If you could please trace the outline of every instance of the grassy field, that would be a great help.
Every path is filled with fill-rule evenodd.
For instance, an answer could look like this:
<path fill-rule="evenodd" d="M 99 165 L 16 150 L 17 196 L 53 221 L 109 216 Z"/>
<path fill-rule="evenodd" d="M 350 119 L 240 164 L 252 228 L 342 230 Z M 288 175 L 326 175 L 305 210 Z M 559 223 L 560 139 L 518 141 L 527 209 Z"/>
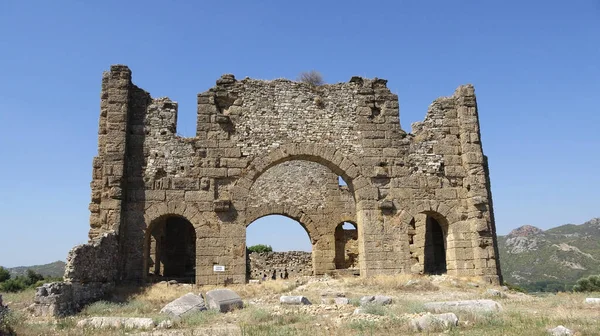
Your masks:
<path fill-rule="evenodd" d="M 94 316 L 150 317 L 158 323 L 167 318 L 158 312 L 165 304 L 189 292 L 205 292 L 215 287 L 203 286 L 157 284 L 143 288 L 121 288 L 111 297 L 88 306 L 75 316 L 57 319 L 30 316 L 26 309 L 32 302 L 34 291 L 30 290 L 16 294 L 3 293 L 4 301 L 13 309 L 9 321 L 18 335 L 235 335 L 344 335 L 411 335 L 420 334 L 411 330 L 408 321 L 424 312 L 423 303 L 431 301 L 437 301 L 490 298 L 486 291 L 490 287 L 480 284 L 476 287 L 474 279 L 458 279 L 446 276 L 419 277 L 402 275 L 367 278 L 316 279 L 308 278 L 286 281 L 279 280 L 250 285 L 233 285 L 228 287 L 238 293 L 244 300 L 246 307 L 232 313 L 222 314 L 210 311 L 188 315 L 173 324 L 171 329 L 142 331 L 121 329 L 97 330 L 76 327 L 77 321 Z M 492 298 L 503 306 L 503 311 L 494 314 L 458 313 L 459 326 L 444 332 L 431 332 L 427 335 L 547 335 L 547 329 L 562 325 L 575 331 L 577 335 L 600 335 L 600 307 L 583 304 L 585 297 L 600 297 L 600 293 L 560 293 L 555 295 L 535 296 L 506 291 L 506 298 Z M 393 296 L 393 305 L 366 308 L 367 314 L 353 315 L 360 296 L 379 294 Z M 309 306 L 280 306 L 279 297 L 284 294 L 306 296 L 314 304 Z M 349 298 L 352 304 L 340 306 L 320 303 L 323 293 L 329 298 L 341 293 Z"/>

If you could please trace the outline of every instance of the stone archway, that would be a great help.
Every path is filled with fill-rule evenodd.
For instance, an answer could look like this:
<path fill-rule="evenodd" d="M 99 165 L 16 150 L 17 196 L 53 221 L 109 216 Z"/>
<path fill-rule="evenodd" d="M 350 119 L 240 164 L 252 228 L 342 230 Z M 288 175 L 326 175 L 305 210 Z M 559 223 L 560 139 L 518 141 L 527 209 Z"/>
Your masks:
<path fill-rule="evenodd" d="M 305 239 L 308 238 L 311 244 L 311 250 L 310 254 L 300 251 L 290 251 L 281 253 L 269 253 L 265 255 L 253 255 L 251 258 L 248 252 L 248 247 L 246 242 L 246 281 L 253 278 L 260 279 L 265 275 L 269 280 L 275 271 L 275 278 L 292 276 L 313 275 L 319 273 L 316 255 L 318 250 L 317 240 L 312 238 L 316 235 L 314 222 L 307 216 L 299 211 L 283 211 L 273 212 L 267 207 L 263 207 L 255 210 L 246 222 L 246 229 L 265 217 L 278 216 L 286 217 L 302 227 L 306 233 Z M 265 245 L 268 241 L 264 241 Z"/>
<path fill-rule="evenodd" d="M 447 263 L 446 256 L 447 244 L 446 240 L 447 236 L 447 224 L 444 219 L 437 220 L 434 215 L 425 214 L 425 230 L 423 254 L 423 266 L 425 274 L 442 274 L 447 272 Z"/>
<path fill-rule="evenodd" d="M 146 233 L 146 237 L 145 270 L 148 277 L 153 280 L 161 280 L 174 279 L 180 282 L 184 282 L 191 283 L 195 282 L 196 256 L 196 233 L 194 228 L 190 221 L 181 216 L 175 215 L 164 215 L 151 222 Z"/>
<path fill-rule="evenodd" d="M 354 222 L 346 221 L 337 225 L 335 231 L 335 265 L 337 270 L 344 269 L 356 269 L 358 272 L 358 259 L 359 255 L 358 248 L 358 230 L 356 225 Z"/>
<path fill-rule="evenodd" d="M 472 271 L 470 265 L 472 265 L 471 242 L 469 237 L 461 233 L 468 231 L 469 224 L 463 220 L 455 206 L 451 207 L 444 203 L 431 202 L 418 202 L 406 204 L 403 211 L 396 218 L 400 228 L 397 233 L 398 240 L 403 241 L 406 247 L 401 249 L 410 252 L 406 254 L 406 269 L 413 273 L 437 274 L 446 273 L 453 275 L 470 275 Z"/>
<path fill-rule="evenodd" d="M 362 196 L 356 192 L 367 186 L 366 180 L 360 175 L 358 166 L 334 148 L 314 145 L 308 146 L 286 145 L 264 155 L 253 159 L 244 174 L 235 184 L 231 190 L 232 202 L 235 209 L 245 209 L 245 225 L 260 215 L 281 214 L 301 222 L 309 234 L 313 247 L 313 259 L 316 274 L 324 274 L 335 270 L 335 229 L 340 219 L 351 218 L 353 222 L 357 222 L 356 198 Z M 341 188 L 339 184 L 339 177 L 343 178 L 347 185 Z M 357 245 L 361 244 L 360 233 L 357 233 Z M 290 175 L 291 171 L 297 175 Z"/>

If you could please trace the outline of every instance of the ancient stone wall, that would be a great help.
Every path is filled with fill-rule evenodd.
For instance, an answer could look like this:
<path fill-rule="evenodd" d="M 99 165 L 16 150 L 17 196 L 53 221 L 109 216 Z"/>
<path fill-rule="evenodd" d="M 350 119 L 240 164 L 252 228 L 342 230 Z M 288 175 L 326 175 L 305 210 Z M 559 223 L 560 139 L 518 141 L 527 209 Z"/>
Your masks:
<path fill-rule="evenodd" d="M 34 310 L 37 315 L 62 316 L 76 312 L 85 304 L 100 299 L 114 288 L 118 279 L 119 246 L 115 232 L 103 234 L 90 243 L 76 246 L 68 254 L 64 278 L 64 282 L 49 283 L 37 288 L 34 299 L 35 305 Z"/>
<path fill-rule="evenodd" d="M 452 96 L 437 99 L 430 106 L 424 121 L 413 124 L 413 133 L 407 133 L 400 128 L 398 97 L 389 91 L 385 80 L 354 77 L 347 83 L 313 86 L 281 79 L 270 81 L 248 79 L 238 80 L 232 75 L 223 75 L 211 89 L 198 95 L 197 134 L 192 139 L 177 136 L 177 103 L 167 98 L 155 98 L 132 83 L 131 70 L 119 64 L 103 75 L 97 157 L 93 160 L 93 167 L 90 238 L 92 242 L 105 233 L 114 233 L 118 239 L 116 272 L 120 281 L 146 281 L 156 248 L 152 244 L 153 231 L 166 219 L 176 217 L 189 221 L 195 232 L 195 280 L 197 284 L 242 283 L 246 280 L 246 227 L 257 218 L 272 214 L 281 214 L 297 220 L 306 230 L 312 242 L 312 264 L 314 275 L 324 274 L 337 268 L 336 251 L 341 250 L 335 231 L 339 224 L 348 221 L 356 224 L 357 262 L 361 276 L 409 272 L 423 273 L 430 269 L 429 260 L 438 260 L 450 275 L 480 277 L 494 283 L 501 281 L 497 252 L 488 167 L 482 149 L 476 101 L 473 86 L 460 86 Z M 440 224 L 436 235 L 429 233 L 428 217 Z M 347 186 L 336 185 L 338 175 L 346 181 Z M 225 270 L 216 274 L 214 265 L 224 266 Z"/>
<path fill-rule="evenodd" d="M 270 280 L 274 270 L 278 279 L 280 279 L 282 274 L 287 270 L 289 278 L 292 278 L 300 276 L 308 276 L 313 275 L 312 259 L 311 252 L 295 251 L 290 251 L 288 252 L 268 252 L 258 253 L 254 252 L 249 254 L 249 268 L 248 270 L 250 279 L 262 279 L 264 274 Z"/>

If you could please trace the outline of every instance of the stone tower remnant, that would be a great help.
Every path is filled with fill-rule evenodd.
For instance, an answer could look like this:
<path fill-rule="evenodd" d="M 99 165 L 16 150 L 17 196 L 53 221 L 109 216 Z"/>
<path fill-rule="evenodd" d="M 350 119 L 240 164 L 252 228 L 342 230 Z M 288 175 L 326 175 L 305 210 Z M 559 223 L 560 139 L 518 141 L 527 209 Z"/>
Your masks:
<path fill-rule="evenodd" d="M 353 77 L 349 82 L 318 86 L 281 79 L 268 81 L 249 79 L 238 80 L 232 75 L 223 75 L 212 89 L 197 95 L 197 136 L 188 139 L 177 135 L 177 103 L 167 98 L 154 98 L 133 83 L 130 68 L 117 64 L 103 74 L 97 155 L 93 160 L 93 170 L 89 243 L 75 247 L 69 254 L 64 282 L 41 286 L 35 299 L 41 310 L 58 315 L 98 297 L 119 283 L 169 279 L 190 280 L 200 285 L 246 282 L 246 227 L 256 219 L 276 213 L 299 221 L 311 239 L 313 273 L 320 276 L 356 264 L 361 276 L 404 273 L 422 273 L 477 277 L 492 283 L 501 282 L 487 160 L 482 149 L 476 100 L 473 85 L 460 86 L 452 96 L 439 98 L 430 105 L 424 121 L 412 124 L 413 133 L 407 133 L 400 127 L 398 97 L 387 88 L 387 80 Z M 341 225 L 346 222 L 354 224 L 354 232 L 343 232 Z M 347 242 L 353 243 L 351 260 L 345 254 Z M 339 177 L 347 183 L 340 186 Z"/>

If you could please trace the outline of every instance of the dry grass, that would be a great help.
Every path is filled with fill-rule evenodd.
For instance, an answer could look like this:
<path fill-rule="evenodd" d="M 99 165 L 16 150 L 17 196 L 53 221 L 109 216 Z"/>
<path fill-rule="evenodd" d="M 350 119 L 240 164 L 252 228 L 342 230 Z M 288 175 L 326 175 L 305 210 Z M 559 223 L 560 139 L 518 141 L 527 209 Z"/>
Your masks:
<path fill-rule="evenodd" d="M 241 295 L 246 303 L 253 302 L 244 309 L 227 314 L 204 312 L 190 315 L 175 323 L 174 328 L 169 335 L 242 335 L 246 336 L 271 335 L 417 335 L 409 327 L 408 321 L 411 317 L 424 312 L 423 303 L 429 301 L 488 298 L 485 292 L 490 287 L 480 283 L 478 288 L 472 285 L 477 279 L 460 279 L 447 276 L 427 277 L 407 275 L 348 278 L 292 281 L 267 281 L 260 284 L 227 286 Z M 600 307 L 582 304 L 587 294 L 567 293 L 537 297 L 508 291 L 506 298 L 495 298 L 505 309 L 501 312 L 492 314 L 458 313 L 460 321 L 459 327 L 445 332 L 444 335 L 547 335 L 547 329 L 562 325 L 574 330 L 580 335 L 600 335 Z M 154 318 L 156 322 L 166 318 L 157 312 L 167 303 L 189 292 L 200 293 L 215 288 L 211 286 L 200 287 L 181 285 L 156 284 L 142 288 L 121 288 L 115 294 L 112 301 L 98 302 L 87 307 L 75 317 L 52 320 L 31 317 L 19 309 L 15 309 L 11 318 L 18 335 L 94 335 L 105 336 L 135 334 L 131 331 L 121 329 L 107 330 L 78 329 L 75 322 L 87 316 L 141 316 Z M 393 296 L 394 302 L 391 306 L 365 308 L 370 315 L 350 315 L 355 306 L 343 306 L 330 310 L 331 306 L 320 305 L 320 295 L 325 292 L 333 293 L 342 292 L 355 303 L 364 294 L 380 294 Z M 299 307 L 279 306 L 278 299 L 281 294 L 305 295 L 313 302 L 313 306 Z M 4 295 L 5 302 L 12 302 L 11 307 L 25 307 L 32 302 L 33 290 L 24 293 Z"/>
<path fill-rule="evenodd" d="M 406 292 L 420 292 L 435 291 L 439 290 L 439 287 L 433 284 L 429 278 L 415 275 L 403 275 L 381 275 L 368 278 L 359 277 L 357 278 L 346 278 L 341 280 L 350 288 L 359 288 L 363 291 L 370 292 L 376 291 L 391 292 L 401 291 Z"/>

